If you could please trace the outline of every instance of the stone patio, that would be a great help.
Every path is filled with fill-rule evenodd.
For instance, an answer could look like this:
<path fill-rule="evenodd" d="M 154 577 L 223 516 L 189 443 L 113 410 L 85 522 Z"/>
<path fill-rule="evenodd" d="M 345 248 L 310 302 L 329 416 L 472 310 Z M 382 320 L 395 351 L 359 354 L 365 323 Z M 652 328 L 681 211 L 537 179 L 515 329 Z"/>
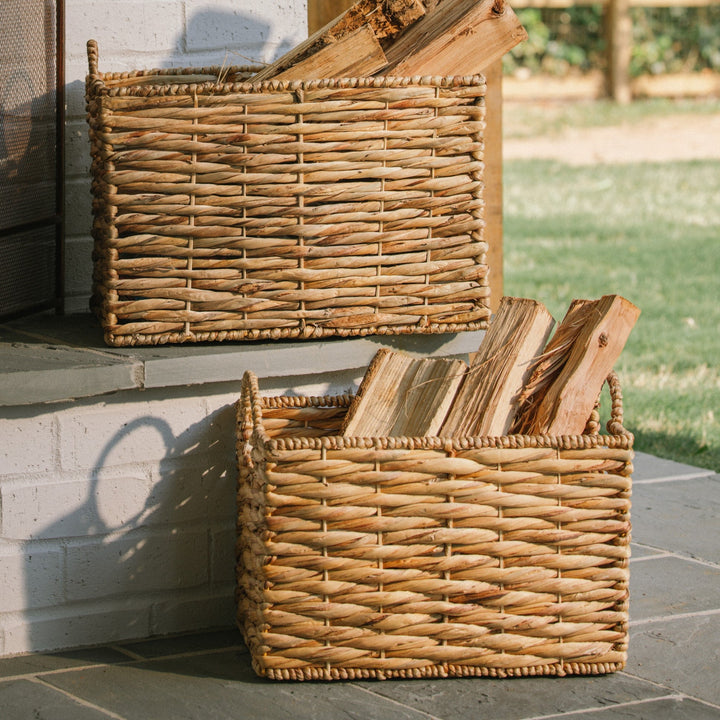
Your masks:
<path fill-rule="evenodd" d="M 0 659 L 0 719 L 5 720 L 102 720 L 201 720 L 279 720 L 285 718 L 383 720 L 467 720 L 471 718 L 506 720 L 642 718 L 647 720 L 720 718 L 720 476 L 708 471 L 637 453 L 633 493 L 633 554 L 631 569 L 631 616 L 629 661 L 625 670 L 609 676 L 495 680 L 461 679 L 331 683 L 276 683 L 255 677 L 239 632 L 232 629 L 62 652 Z"/>

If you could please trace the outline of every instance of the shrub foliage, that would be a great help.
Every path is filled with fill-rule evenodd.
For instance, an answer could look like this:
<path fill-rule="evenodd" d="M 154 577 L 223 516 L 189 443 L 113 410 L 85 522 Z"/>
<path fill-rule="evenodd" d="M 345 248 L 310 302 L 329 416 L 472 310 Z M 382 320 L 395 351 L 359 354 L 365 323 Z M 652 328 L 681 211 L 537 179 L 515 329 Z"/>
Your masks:
<path fill-rule="evenodd" d="M 604 69 L 606 62 L 606 42 L 604 32 L 604 16 L 602 4 L 562 9 L 521 8 L 516 12 L 528 32 L 528 40 L 513 49 L 504 59 L 504 71 L 508 74 L 521 73 L 563 75 L 586 72 L 591 69 Z M 720 5 L 688 8 L 632 8 L 633 36 L 631 75 L 695 72 L 707 69 L 720 71 Z"/>

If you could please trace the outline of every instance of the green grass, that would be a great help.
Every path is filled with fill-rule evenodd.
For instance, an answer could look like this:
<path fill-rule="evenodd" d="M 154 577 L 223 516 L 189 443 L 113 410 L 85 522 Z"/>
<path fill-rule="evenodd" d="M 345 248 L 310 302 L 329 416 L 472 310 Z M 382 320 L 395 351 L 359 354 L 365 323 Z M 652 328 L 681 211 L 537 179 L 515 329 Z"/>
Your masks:
<path fill-rule="evenodd" d="M 571 166 L 549 161 L 506 161 L 504 168 L 505 215 L 504 220 L 505 294 L 541 299 L 559 321 L 572 298 L 591 298 L 617 292 L 635 303 L 643 311 L 616 367 L 623 387 L 626 427 L 636 435 L 636 450 L 720 471 L 720 206 L 720 164 L 716 161 L 677 162 L 657 164 Z"/>

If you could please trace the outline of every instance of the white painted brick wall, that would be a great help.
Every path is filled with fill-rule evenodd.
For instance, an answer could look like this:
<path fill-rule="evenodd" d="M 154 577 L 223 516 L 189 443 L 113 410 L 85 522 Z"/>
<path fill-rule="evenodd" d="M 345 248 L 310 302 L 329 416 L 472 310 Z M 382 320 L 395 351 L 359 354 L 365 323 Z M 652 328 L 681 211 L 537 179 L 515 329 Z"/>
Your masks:
<path fill-rule="evenodd" d="M 2 409 L 0 418 L 0 656 L 33 651 L 53 650 L 234 624 L 235 485 L 237 476 L 235 454 L 235 404 L 241 390 L 234 384 L 218 384 L 197 388 L 133 391 L 81 401 Z M 292 392 L 309 395 L 343 392 L 358 381 L 342 371 L 318 386 L 297 378 L 263 382 L 263 392 L 282 395 L 293 382 Z"/>
<path fill-rule="evenodd" d="M 232 624 L 235 480 L 233 403 L 239 390 L 204 397 L 195 391 L 154 391 L 125 393 L 94 400 L 5 410 L 0 418 L 0 607 L 0 654 L 76 646 L 180 630 Z"/>
<path fill-rule="evenodd" d="M 209 574 L 208 560 L 209 542 L 207 529 L 202 526 L 192 528 L 176 527 L 151 531 L 141 525 L 95 539 L 67 542 L 65 547 L 66 561 L 66 599 L 71 602 L 89 601 L 104 598 L 147 594 L 157 592 L 171 593 L 180 589 L 207 585 Z"/>
<path fill-rule="evenodd" d="M 67 112 L 66 139 L 66 311 L 83 312 L 87 310 L 91 284 L 91 268 L 89 151 L 84 100 L 84 82 L 87 71 L 86 42 L 92 38 L 98 41 L 100 70 L 108 72 L 157 67 L 193 67 L 211 65 L 245 65 L 271 61 L 307 36 L 306 0 L 125 0 L 66 0 L 66 90 Z"/>
<path fill-rule="evenodd" d="M 4 481 L 0 489 L 0 497 L 2 501 L 2 534 L 5 539 L 26 542 L 94 534 L 99 532 L 100 525 L 97 519 L 90 521 L 86 510 L 91 478 L 76 476 L 68 477 L 58 472 L 50 474 L 36 474 L 29 472 L 20 479 Z"/>
<path fill-rule="evenodd" d="M 0 587 L 2 587 L 2 605 L 4 613 L 14 613 L 62 602 L 64 581 L 64 551 L 56 544 L 47 545 L 33 544 L 1 543 L 0 548 Z"/>
<path fill-rule="evenodd" d="M 234 624 L 235 505 L 234 404 L 239 395 L 238 386 L 221 385 L 191 389 L 135 392 L 73 402 L 2 409 L 0 419 L 0 655 L 67 648 Z M 67 159 L 66 174 L 68 311 L 86 311 L 91 281 L 89 150 L 84 112 L 84 79 L 87 71 L 86 40 L 99 41 L 101 70 L 114 71 L 163 66 L 187 66 L 272 60 L 307 35 L 305 0 L 66 0 Z M 276 395 L 288 391 L 310 395 L 344 391 L 358 379 L 342 372 L 320 385 L 307 385 L 308 379 L 295 377 L 264 382 L 263 391 Z"/>
<path fill-rule="evenodd" d="M 50 413 L 41 418 L 27 417 L 20 413 L 12 414 L 8 417 L 9 421 L 3 441 L 0 445 L 0 471 L 6 474 L 32 472 L 41 472 L 53 469 L 56 463 L 56 450 L 55 417 Z"/>

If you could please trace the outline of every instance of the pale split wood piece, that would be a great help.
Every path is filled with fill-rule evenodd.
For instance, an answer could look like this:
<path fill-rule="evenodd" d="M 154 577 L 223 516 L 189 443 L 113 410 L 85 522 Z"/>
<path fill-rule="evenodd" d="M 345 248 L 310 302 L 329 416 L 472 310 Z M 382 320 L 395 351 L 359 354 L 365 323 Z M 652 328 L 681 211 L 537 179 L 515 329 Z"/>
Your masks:
<path fill-rule="evenodd" d="M 277 80 L 295 80 L 316 79 L 332 77 L 352 77 L 372 75 L 386 65 L 387 59 L 377 38 L 369 26 L 363 26 L 354 31 L 274 76 Z"/>
<path fill-rule="evenodd" d="M 421 436 L 438 434 L 453 399 L 467 369 L 465 361 L 440 358 L 414 358 L 406 354 L 383 348 L 377 352 L 364 376 L 354 400 L 345 418 L 342 433 L 347 436 L 377 437 L 382 436 Z"/>
<path fill-rule="evenodd" d="M 526 397 L 519 415 L 516 432 L 532 434 L 548 433 L 572 435 L 582 433 L 590 413 L 600 393 L 604 381 L 620 355 L 640 314 L 640 310 L 628 300 L 618 295 L 607 295 L 597 300 L 574 300 L 566 315 L 533 372 L 525 392 Z"/>
<path fill-rule="evenodd" d="M 293 66 L 300 64 L 313 55 L 326 49 L 324 66 L 329 73 L 321 77 L 343 77 L 341 70 L 330 69 L 332 57 L 345 68 L 352 63 L 353 58 L 347 56 L 348 44 L 338 45 L 337 53 L 333 50 L 333 46 L 362 28 L 366 31 L 356 39 L 366 40 L 368 33 L 378 40 L 394 37 L 403 29 L 425 14 L 425 9 L 420 0 L 359 0 L 349 8 L 276 61 L 257 72 L 252 79 L 256 82 L 276 77 Z M 361 76 L 363 72 L 355 70 L 350 74 L 354 77 Z M 300 74 L 291 77 L 303 78 Z"/>
<path fill-rule="evenodd" d="M 456 397 L 441 432 L 445 436 L 483 435 L 496 436 L 508 434 L 518 408 L 519 397 L 529 378 L 535 361 L 542 353 L 554 324 L 554 319 L 542 303 L 531 299 L 506 296 L 502 298 L 498 310 L 492 319 L 477 352 L 473 357 L 470 368 Z"/>
<path fill-rule="evenodd" d="M 484 72 L 492 63 L 528 37 L 527 33 L 510 6 L 496 0 L 442 0 L 436 7 L 411 26 L 385 50 L 389 64 L 382 72 L 387 75 L 404 76 L 443 75 L 463 75 Z"/>

